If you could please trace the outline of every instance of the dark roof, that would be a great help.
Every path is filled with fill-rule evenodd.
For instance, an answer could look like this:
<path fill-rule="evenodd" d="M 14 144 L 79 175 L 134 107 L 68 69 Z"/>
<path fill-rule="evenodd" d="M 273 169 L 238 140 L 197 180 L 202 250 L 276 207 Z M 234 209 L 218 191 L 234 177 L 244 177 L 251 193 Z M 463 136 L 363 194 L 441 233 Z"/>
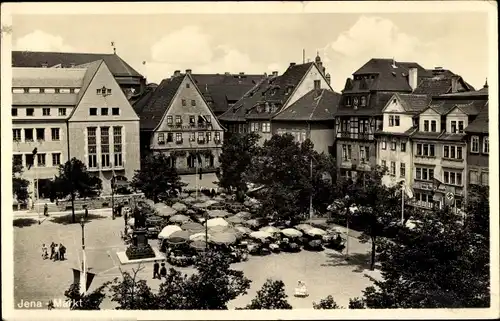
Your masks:
<path fill-rule="evenodd" d="M 427 108 L 432 98 L 427 95 L 409 94 L 399 93 L 394 94 L 398 97 L 401 103 L 403 108 L 408 112 L 420 112 Z"/>
<path fill-rule="evenodd" d="M 415 126 L 410 128 L 404 132 L 400 133 L 401 132 L 389 132 L 381 130 L 379 130 L 375 131 L 375 135 L 391 136 L 395 136 L 406 137 L 411 136 L 418 128 Z"/>
<path fill-rule="evenodd" d="M 452 87 L 452 80 L 448 78 L 425 78 L 427 79 L 422 79 L 413 93 L 418 94 L 425 94 L 433 96 L 449 93 Z"/>
<path fill-rule="evenodd" d="M 175 95 L 185 76 L 185 75 L 178 76 L 163 80 L 155 89 L 148 94 L 144 95 L 141 99 L 134 104 L 134 108 L 140 119 L 140 126 L 141 130 L 153 130 L 157 127 Z"/>
<path fill-rule="evenodd" d="M 266 77 L 263 73 L 262 75 L 250 74 L 248 75 L 244 74 L 190 74 L 199 88 L 203 93 L 205 85 L 254 85 L 262 79 Z"/>
<path fill-rule="evenodd" d="M 316 90 L 313 89 L 308 93 L 300 98 L 290 106 L 273 117 L 273 120 L 311 121 L 318 121 L 333 120 L 341 96 L 340 94 L 326 89 Z"/>
<path fill-rule="evenodd" d="M 337 115 L 350 116 L 373 116 L 382 115 L 382 111 L 385 106 L 389 100 L 393 97 L 394 93 L 390 92 L 374 92 L 369 95 L 367 106 L 359 106 L 356 110 L 351 106 L 345 106 L 344 101 L 340 101 L 339 106 L 337 111 Z"/>
<path fill-rule="evenodd" d="M 484 106 L 487 100 L 481 99 L 444 99 L 441 97 L 435 97 L 428 106 L 440 115 L 446 115 L 456 107 L 463 111 L 467 115 L 473 116 L 478 114 L 480 109 Z"/>
<path fill-rule="evenodd" d="M 489 112 L 488 107 L 489 103 L 487 101 L 486 103 L 481 109 L 479 113 L 475 119 L 465 128 L 465 132 L 470 133 L 479 133 L 488 134 L 489 132 Z"/>
<path fill-rule="evenodd" d="M 467 98 L 474 97 L 487 96 L 489 95 L 488 91 L 488 87 L 484 87 L 479 90 L 475 91 L 471 91 L 454 93 L 450 93 L 442 95 L 440 96 L 443 97 L 469 97 Z"/>
<path fill-rule="evenodd" d="M 99 60 L 104 60 L 111 72 L 116 77 L 125 77 L 129 76 L 134 77 L 143 77 L 139 73 L 117 55 L 115 54 L 80 53 L 48 52 L 22 51 L 12 51 L 12 67 L 42 67 L 42 65 L 47 64 L 47 67 L 54 67 L 59 65 L 65 68 L 70 67 L 73 65 L 82 65 Z"/>

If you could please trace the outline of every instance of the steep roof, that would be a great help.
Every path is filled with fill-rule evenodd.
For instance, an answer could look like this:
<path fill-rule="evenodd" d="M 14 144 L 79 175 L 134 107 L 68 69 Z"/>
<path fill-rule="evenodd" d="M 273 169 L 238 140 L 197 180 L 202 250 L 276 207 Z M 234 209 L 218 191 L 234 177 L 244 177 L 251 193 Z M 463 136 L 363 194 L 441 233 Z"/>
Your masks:
<path fill-rule="evenodd" d="M 395 96 L 398 97 L 399 101 L 400 101 L 403 108 L 408 112 L 418 112 L 422 111 L 427 108 L 432 98 L 427 95 L 409 94 L 400 93 L 396 93 Z"/>
<path fill-rule="evenodd" d="M 473 116 L 478 114 L 480 109 L 488 102 L 483 99 L 444 99 L 436 98 L 431 101 L 428 107 L 436 112 L 441 115 L 446 115 L 454 109 L 458 108 L 464 112 L 465 114 Z"/>
<path fill-rule="evenodd" d="M 300 98 L 286 109 L 278 113 L 272 120 L 310 121 L 318 121 L 333 120 L 336 109 L 341 96 L 340 94 L 326 89 L 317 90 L 313 89 L 308 93 Z"/>
<path fill-rule="evenodd" d="M 486 102 L 479 112 L 479 113 L 475 119 L 465 128 L 465 132 L 470 133 L 477 133 L 488 134 L 489 132 L 489 110 L 488 106 L 489 104 L 490 103 Z"/>
<path fill-rule="evenodd" d="M 78 53 L 56 52 L 17 51 L 12 51 L 12 67 L 41 67 L 45 64 L 49 67 L 53 67 L 57 66 L 65 68 L 71 67 L 73 65 L 82 65 L 99 60 L 103 59 L 111 72 L 116 77 L 143 77 L 138 72 L 116 54 L 90 53 Z"/>
<path fill-rule="evenodd" d="M 362 107 L 361 106 L 357 109 L 355 109 L 351 106 L 345 106 L 344 102 L 340 101 L 336 114 L 343 116 L 373 116 L 382 115 L 382 111 L 394 94 L 393 92 L 377 92 L 375 93 L 371 93 L 368 100 L 367 105 Z"/>

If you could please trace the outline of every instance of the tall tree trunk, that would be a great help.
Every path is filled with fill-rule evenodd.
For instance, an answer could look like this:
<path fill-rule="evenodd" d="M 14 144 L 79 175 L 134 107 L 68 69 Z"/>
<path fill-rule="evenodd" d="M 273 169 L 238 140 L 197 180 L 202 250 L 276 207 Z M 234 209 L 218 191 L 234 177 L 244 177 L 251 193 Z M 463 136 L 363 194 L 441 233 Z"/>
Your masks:
<path fill-rule="evenodd" d="M 376 239 L 375 237 L 371 237 L 371 244 L 372 242 L 371 249 L 371 259 L 370 270 L 373 271 L 374 269 L 375 262 L 376 244 Z"/>

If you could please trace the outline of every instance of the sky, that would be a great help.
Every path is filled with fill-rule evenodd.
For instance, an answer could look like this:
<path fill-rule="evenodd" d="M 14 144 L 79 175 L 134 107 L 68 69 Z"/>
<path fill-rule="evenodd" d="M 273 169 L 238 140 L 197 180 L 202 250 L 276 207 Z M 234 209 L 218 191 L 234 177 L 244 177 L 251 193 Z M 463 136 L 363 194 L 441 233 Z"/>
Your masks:
<path fill-rule="evenodd" d="M 112 53 L 111 41 L 115 43 L 117 54 L 146 77 L 148 81 L 157 83 L 173 74 L 174 70 L 192 69 L 192 73 L 233 73 L 262 74 L 277 71 L 282 74 L 291 62 L 302 63 L 304 49 L 306 60 L 314 60 L 318 51 L 327 71 L 331 76 L 333 89 L 339 91 L 343 89 L 346 79 L 371 58 L 393 58 L 397 61 L 414 61 L 429 69 L 439 66 L 448 69 L 461 76 L 476 88 L 482 88 L 488 73 L 488 17 L 486 13 L 476 12 L 444 13 L 322 13 L 268 14 L 168 14 L 144 15 L 12 15 L 12 40 L 13 50 Z"/>

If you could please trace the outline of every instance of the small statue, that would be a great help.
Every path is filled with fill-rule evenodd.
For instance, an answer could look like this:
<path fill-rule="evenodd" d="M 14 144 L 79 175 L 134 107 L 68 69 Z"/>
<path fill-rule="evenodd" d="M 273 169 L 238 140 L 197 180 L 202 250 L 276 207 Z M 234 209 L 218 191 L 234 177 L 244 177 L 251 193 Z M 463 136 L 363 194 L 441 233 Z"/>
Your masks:
<path fill-rule="evenodd" d="M 146 219 L 145 215 L 141 212 L 139 208 L 136 207 L 134 210 L 134 226 L 136 229 L 139 228 L 145 228 L 146 226 Z"/>

